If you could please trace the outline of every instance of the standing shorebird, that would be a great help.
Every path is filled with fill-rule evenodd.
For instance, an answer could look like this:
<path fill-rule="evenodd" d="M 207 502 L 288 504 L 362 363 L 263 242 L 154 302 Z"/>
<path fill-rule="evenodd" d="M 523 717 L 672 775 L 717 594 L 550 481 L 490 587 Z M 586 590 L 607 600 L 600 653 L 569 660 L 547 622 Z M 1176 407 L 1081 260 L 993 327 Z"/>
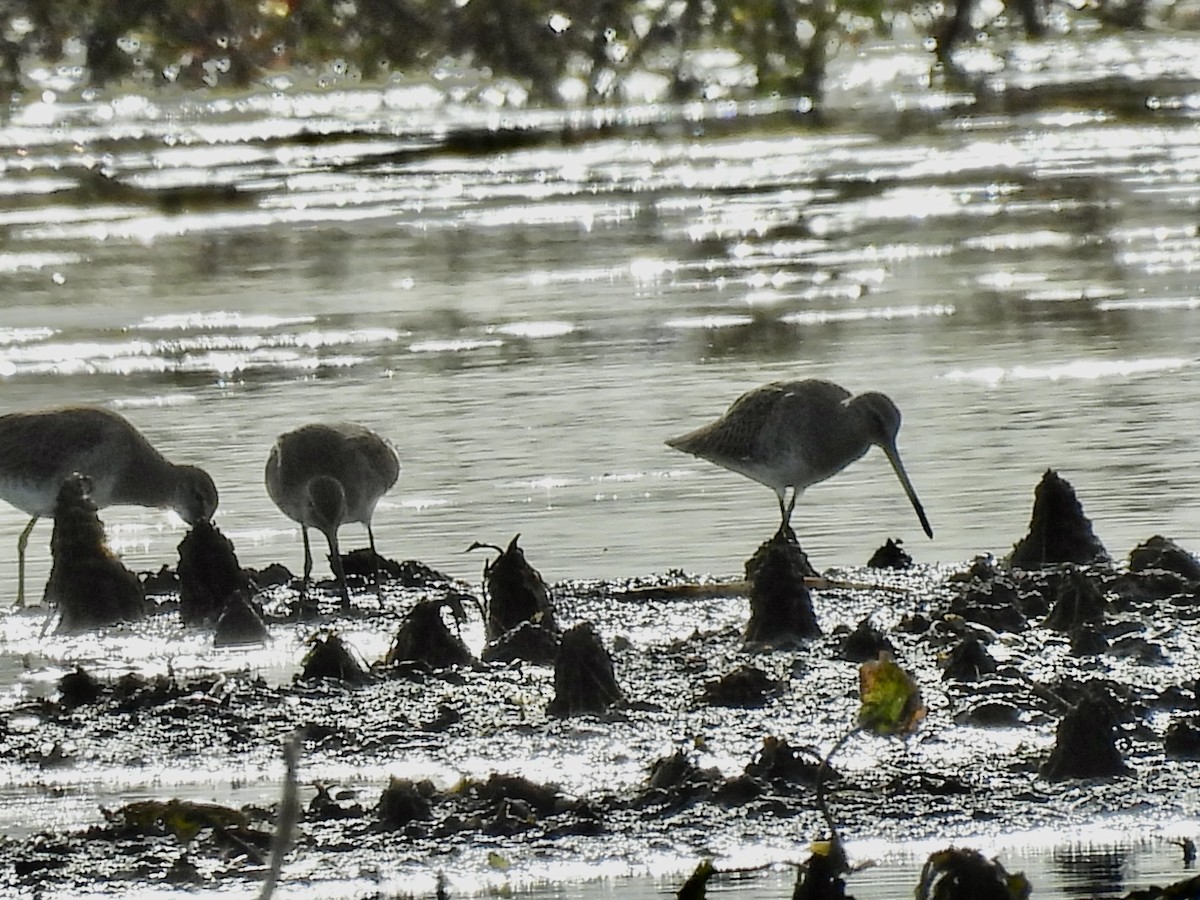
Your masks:
<path fill-rule="evenodd" d="M 308 534 L 309 526 L 319 529 L 328 541 L 331 565 L 339 585 L 344 609 L 350 606 L 349 593 L 338 547 L 337 531 L 344 522 L 359 522 L 365 525 L 373 558 L 377 559 L 371 521 L 378 500 L 398 481 L 400 465 L 395 449 L 377 434 L 360 425 L 345 423 L 331 424 L 310 424 L 280 435 L 270 453 L 266 465 L 265 480 L 269 495 L 283 513 L 301 525 L 305 556 L 302 601 L 306 596 L 312 568 L 312 557 Z"/>
<path fill-rule="evenodd" d="M 189 524 L 210 519 L 218 504 L 218 493 L 210 476 L 198 467 L 174 464 L 165 459 L 131 423 L 113 411 L 88 407 L 69 407 L 0 415 L 0 498 L 32 517 L 18 539 L 18 594 L 14 606 L 24 606 L 25 552 L 30 534 L 39 517 L 52 516 L 56 498 L 63 480 L 76 473 L 87 477 L 91 485 L 90 499 L 98 509 L 112 505 L 134 505 L 173 509 Z"/>
<path fill-rule="evenodd" d="M 922 506 L 901 461 L 895 442 L 902 416 L 892 401 L 881 393 L 869 392 L 854 396 L 840 386 L 821 379 L 771 383 L 744 393 L 720 418 L 700 428 L 665 442 L 671 447 L 708 460 L 772 488 L 778 497 L 783 527 L 788 526 L 796 500 L 807 487 L 827 479 L 866 454 L 873 444 L 884 450 L 918 516 L 926 535 L 934 536 Z"/>

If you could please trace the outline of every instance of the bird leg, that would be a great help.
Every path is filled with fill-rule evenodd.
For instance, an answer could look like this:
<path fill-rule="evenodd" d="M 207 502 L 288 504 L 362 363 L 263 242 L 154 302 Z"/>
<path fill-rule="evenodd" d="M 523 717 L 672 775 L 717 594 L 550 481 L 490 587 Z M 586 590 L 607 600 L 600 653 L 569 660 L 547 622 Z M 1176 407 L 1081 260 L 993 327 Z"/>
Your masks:
<path fill-rule="evenodd" d="M 792 543 L 796 542 L 795 537 L 790 525 L 790 520 L 799 492 L 793 488 L 790 499 L 785 499 L 787 495 L 787 486 L 777 493 L 781 514 L 781 524 L 778 533 L 782 535 Z"/>
<path fill-rule="evenodd" d="M 313 563 L 310 544 L 307 530 L 307 526 L 302 525 L 302 534 L 304 550 L 304 571 L 297 613 L 302 618 L 308 617 L 313 610 L 308 610 L 308 590 Z"/>
<path fill-rule="evenodd" d="M 788 499 L 788 487 L 786 486 L 777 491 L 777 497 L 779 504 L 781 515 L 781 530 L 785 530 L 789 528 L 791 515 L 792 515 L 799 493 L 794 487 Z"/>
<path fill-rule="evenodd" d="M 346 578 L 338 546 L 336 528 L 327 535 L 330 554 L 330 562 L 339 587 L 342 599 L 342 610 L 347 611 L 351 609 L 351 605 Z"/>
<path fill-rule="evenodd" d="M 18 545 L 18 588 L 17 597 L 12 608 L 23 608 L 25 601 L 24 593 L 25 567 L 25 554 L 29 538 L 32 530 L 40 516 L 34 515 L 19 536 Z"/>
<path fill-rule="evenodd" d="M 377 598 L 382 602 L 382 588 L 380 570 L 380 559 L 376 551 L 373 533 L 370 523 L 367 523 L 366 526 L 374 571 L 374 578 Z"/>
<path fill-rule="evenodd" d="M 309 539 L 306 526 L 302 526 L 302 532 L 304 552 L 304 569 L 301 593 L 302 600 L 306 597 L 313 564 Z"/>

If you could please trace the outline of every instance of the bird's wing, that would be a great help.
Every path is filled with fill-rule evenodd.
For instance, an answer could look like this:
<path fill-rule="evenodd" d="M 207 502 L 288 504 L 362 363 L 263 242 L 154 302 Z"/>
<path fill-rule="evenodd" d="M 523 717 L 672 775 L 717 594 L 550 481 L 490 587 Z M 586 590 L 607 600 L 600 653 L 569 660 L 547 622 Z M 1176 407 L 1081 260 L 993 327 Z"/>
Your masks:
<path fill-rule="evenodd" d="M 66 477 L 76 470 L 87 469 L 92 458 L 104 444 L 122 433 L 113 427 L 108 415 L 99 410 L 83 409 L 65 409 L 47 413 L 15 413 L 0 420 L 0 456 L 9 470 L 21 472 L 32 478 Z"/>
<path fill-rule="evenodd" d="M 850 392 L 831 382 L 813 379 L 795 381 L 777 382 L 764 386 L 760 391 L 770 391 L 772 403 L 769 413 L 762 416 L 762 423 L 755 436 L 755 453 L 761 460 L 784 454 L 810 455 L 825 444 L 826 433 L 844 414 L 843 403 L 852 396 Z"/>
<path fill-rule="evenodd" d="M 751 459 L 755 456 L 761 430 L 773 417 L 775 407 L 783 395 L 778 384 L 769 384 L 747 392 L 734 401 L 724 415 L 710 423 L 668 442 L 672 447 L 724 465 L 731 461 Z"/>
<path fill-rule="evenodd" d="M 364 429 L 363 433 L 352 436 L 348 443 L 355 458 L 369 476 L 372 483 L 382 493 L 391 488 L 397 481 L 400 473 L 400 465 L 397 452 L 391 444 L 377 434 Z"/>

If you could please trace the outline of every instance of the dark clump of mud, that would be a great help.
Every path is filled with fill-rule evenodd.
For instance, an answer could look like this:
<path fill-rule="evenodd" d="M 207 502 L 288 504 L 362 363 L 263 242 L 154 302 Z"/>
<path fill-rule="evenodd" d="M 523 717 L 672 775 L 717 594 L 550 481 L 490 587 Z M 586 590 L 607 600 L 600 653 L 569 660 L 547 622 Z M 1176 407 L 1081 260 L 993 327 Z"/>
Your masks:
<path fill-rule="evenodd" d="M 89 497 L 90 483 L 84 476 L 74 475 L 64 480 L 56 498 L 51 546 L 53 563 L 44 594 L 44 603 L 58 609 L 60 620 L 58 627 L 59 632 L 73 632 L 141 619 L 146 611 L 143 589 L 140 580 L 108 549 L 103 526 Z"/>
<path fill-rule="evenodd" d="M 965 583 L 960 594 L 951 600 L 947 612 L 952 615 L 1001 633 L 1022 631 L 1028 627 L 1028 597 L 1022 594 L 1015 583 L 999 573 L 993 573 L 983 578 L 973 578 Z"/>
<path fill-rule="evenodd" d="M 712 796 L 724 779 L 720 771 L 714 767 L 700 768 L 688 754 L 680 749 L 670 755 L 658 758 L 651 763 L 648 778 L 638 800 L 640 805 L 660 804 L 675 808 Z"/>
<path fill-rule="evenodd" d="M 1072 655 L 1078 657 L 1096 656 L 1108 650 L 1111 645 L 1106 635 L 1094 625 L 1089 623 L 1084 623 L 1072 628 L 1070 632 L 1070 650 Z"/>
<path fill-rule="evenodd" d="M 488 663 L 494 662 L 507 663 L 521 660 L 538 665 L 552 666 L 558 657 L 560 634 L 532 622 L 524 622 L 489 643 L 481 651 L 481 660 Z"/>
<path fill-rule="evenodd" d="M 839 840 L 824 841 L 817 845 L 807 861 L 799 867 L 796 883 L 791 900 L 854 900 L 853 896 L 846 894 L 846 884 L 843 877 L 849 870 L 848 862 Z"/>
<path fill-rule="evenodd" d="M 1029 896 L 1029 887 L 1021 873 L 1011 875 L 997 861 L 987 859 L 974 849 L 950 848 L 930 855 L 923 868 L 916 894 L 917 900 L 1013 900 Z"/>
<path fill-rule="evenodd" d="M 180 614 L 184 624 L 215 623 L 234 597 L 252 594 L 253 587 L 249 577 L 239 564 L 232 542 L 210 522 L 200 521 L 190 529 L 178 546 L 179 559 L 178 574 L 180 585 Z"/>
<path fill-rule="evenodd" d="M 560 717 L 603 713 L 624 698 L 616 679 L 612 659 L 591 623 L 583 622 L 563 633 L 554 673 L 555 696 L 547 706 L 547 714 Z"/>
<path fill-rule="evenodd" d="M 596 826 L 593 810 L 584 802 L 565 797 L 556 785 L 538 783 L 522 776 L 495 773 L 484 780 L 463 782 L 437 799 L 465 807 L 469 815 L 458 814 L 443 820 L 441 830 L 470 830 L 493 836 L 512 836 L 545 828 L 547 833 L 563 835 L 594 831 Z"/>
<path fill-rule="evenodd" d="M 994 674 L 998 667 L 996 662 L 977 638 L 969 635 L 952 648 L 943 664 L 943 680 L 976 681 L 986 675 Z"/>
<path fill-rule="evenodd" d="M 744 635 L 744 641 L 749 644 L 773 645 L 817 637 L 821 634 L 805 579 L 817 576 L 790 528 L 782 527 L 773 537 L 762 545 L 745 565 L 746 576 L 751 583 L 750 601 L 751 613 Z"/>
<path fill-rule="evenodd" d="M 1081 626 L 1095 624 L 1103 621 L 1108 604 L 1102 592 L 1083 570 L 1071 566 L 1054 581 L 1055 599 L 1053 606 L 1043 622 L 1043 626 L 1064 633 L 1070 633 Z"/>
<path fill-rule="evenodd" d="M 393 829 L 400 829 L 414 821 L 431 819 L 432 815 L 431 800 L 436 791 L 432 783 L 426 780 L 419 782 L 392 776 L 383 791 L 376 808 L 377 817 L 384 826 Z"/>
<path fill-rule="evenodd" d="M 1139 573 L 1158 571 L 1174 573 L 1191 582 L 1200 582 L 1200 561 L 1177 543 L 1156 534 L 1130 551 L 1129 566 L 1130 572 Z"/>
<path fill-rule="evenodd" d="M 234 646 L 263 643 L 269 639 L 269 633 L 263 619 L 261 610 L 250 600 L 239 592 L 228 597 L 224 608 L 216 622 L 214 632 L 214 646 Z"/>
<path fill-rule="evenodd" d="M 958 724 L 962 724 L 985 728 L 1010 728 L 1019 726 L 1021 719 L 1021 709 L 1018 704 L 1002 700 L 976 700 L 954 715 L 954 721 Z"/>
<path fill-rule="evenodd" d="M 245 570 L 253 583 L 261 590 L 272 587 L 287 585 L 296 580 L 294 575 L 283 563 L 274 562 L 260 569 L 249 568 Z"/>
<path fill-rule="evenodd" d="M 63 675 L 58 682 L 59 696 L 59 705 L 65 709 L 73 709 L 96 701 L 101 695 L 103 687 L 93 676 L 81 667 L 76 666 L 76 669 Z"/>
<path fill-rule="evenodd" d="M 839 657 L 852 662 L 863 662 L 876 659 L 883 650 L 894 655 L 895 647 L 886 635 L 870 621 L 870 617 L 864 617 L 858 624 L 854 630 L 846 634 L 839 651 Z"/>
<path fill-rule="evenodd" d="M 715 872 L 711 860 L 703 860 L 684 883 L 676 894 L 677 900 L 704 900 L 707 894 L 707 883 Z"/>
<path fill-rule="evenodd" d="M 705 685 L 702 695 L 703 702 L 714 705 L 747 708 L 764 706 L 769 698 L 781 692 L 783 686 L 760 669 L 750 665 L 742 665 L 718 679 Z"/>
<path fill-rule="evenodd" d="M 403 570 L 400 563 L 385 557 L 367 547 L 356 549 L 348 553 L 340 555 L 344 574 L 349 578 L 355 578 L 365 582 L 373 580 L 381 573 L 393 578 L 399 578 Z"/>
<path fill-rule="evenodd" d="M 867 568 L 895 569 L 902 570 L 911 568 L 913 564 L 913 559 L 901 546 L 903 541 L 889 538 L 884 545 L 876 550 L 867 562 Z"/>
<path fill-rule="evenodd" d="M 434 669 L 475 665 L 476 659 L 459 635 L 451 632 L 444 619 L 443 610 L 448 608 L 458 621 L 466 615 L 460 599 L 455 594 L 443 598 L 422 600 L 415 605 L 403 621 L 383 661 L 389 666 L 404 662 L 420 662 Z"/>
<path fill-rule="evenodd" d="M 1090 520 L 1085 516 L 1072 486 L 1052 470 L 1047 470 L 1035 491 L 1035 497 L 1028 534 L 1015 545 L 1007 561 L 1015 568 L 1034 569 L 1053 564 L 1072 563 L 1080 565 L 1111 562 L 1110 556 L 1093 531 Z"/>
<path fill-rule="evenodd" d="M 452 585 L 454 580 L 447 575 L 417 560 L 405 560 L 398 562 L 394 562 L 384 559 L 383 564 L 383 571 L 403 588 L 444 588 Z"/>
<path fill-rule="evenodd" d="M 321 632 L 309 639 L 309 648 L 302 662 L 302 670 L 298 677 L 306 681 L 321 679 L 327 679 L 357 684 L 367 683 L 371 678 L 369 670 L 358 653 L 351 650 L 338 634 L 329 632 Z"/>
<path fill-rule="evenodd" d="M 768 782 L 781 782 L 793 784 L 815 785 L 822 766 L 822 759 L 810 749 L 792 747 L 786 739 L 771 736 L 764 738 L 762 747 L 745 768 L 745 773 L 750 777 Z M 827 765 L 822 779 L 827 783 L 835 781 L 840 777 Z"/>
<path fill-rule="evenodd" d="M 516 534 L 506 548 L 475 542 L 467 551 L 483 548 L 496 550 L 499 555 L 485 564 L 483 572 L 486 603 L 485 634 L 487 641 L 492 641 L 526 622 L 532 622 L 551 632 L 557 631 L 549 589 L 539 572 L 530 565 L 518 543 L 520 535 Z"/>
<path fill-rule="evenodd" d="M 180 587 L 177 571 L 164 563 L 157 572 L 143 572 L 138 574 L 142 582 L 145 596 L 162 595 L 173 595 L 178 594 Z"/>
<path fill-rule="evenodd" d="M 1194 719 L 1173 722 L 1168 728 L 1164 738 L 1164 750 L 1171 758 L 1191 760 L 1200 760 L 1200 723 Z"/>
<path fill-rule="evenodd" d="M 1126 775 L 1129 771 L 1116 744 L 1116 718 L 1114 712 L 1115 699 L 1099 684 L 1089 686 L 1078 701 L 1060 721 L 1056 734 L 1056 742 L 1049 758 L 1042 766 L 1039 775 L 1049 781 L 1109 777 Z"/>

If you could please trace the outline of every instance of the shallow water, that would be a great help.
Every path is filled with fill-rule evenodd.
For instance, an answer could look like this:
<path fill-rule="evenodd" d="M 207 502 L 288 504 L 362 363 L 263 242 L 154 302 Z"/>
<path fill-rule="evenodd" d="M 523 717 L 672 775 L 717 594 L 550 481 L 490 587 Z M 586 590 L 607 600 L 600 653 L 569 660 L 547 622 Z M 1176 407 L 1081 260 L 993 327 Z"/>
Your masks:
<path fill-rule="evenodd" d="M 1084 52 L 1069 38 L 1013 51 L 1001 89 L 980 101 L 929 77 L 929 58 L 918 49 L 865 48 L 834 73 L 829 124 L 820 128 L 787 103 L 650 106 L 598 115 L 457 107 L 430 84 L 286 90 L 245 95 L 58 96 L 53 89 L 13 110 L 0 128 L 0 369 L 7 410 L 86 401 L 119 408 L 172 458 L 206 465 L 222 490 L 218 522 L 246 565 L 302 562 L 297 530 L 268 501 L 261 474 L 274 435 L 312 418 L 355 418 L 396 443 L 405 471 L 375 517 L 380 550 L 477 582 L 483 559 L 461 553 L 474 540 L 505 542 L 516 532 L 547 579 L 622 577 L 676 569 L 732 575 L 777 521 L 769 490 L 665 447 L 662 440 L 716 417 L 741 391 L 773 379 L 818 377 L 891 394 L 906 416 L 899 447 L 937 535 L 927 541 L 883 457 L 877 451 L 801 499 L 793 524 L 817 567 L 860 564 L 890 535 L 921 562 L 958 562 L 981 552 L 1004 553 L 1024 533 L 1036 480 L 1050 466 L 1069 479 L 1115 558 L 1155 532 L 1200 547 L 1200 493 L 1191 477 L 1200 422 L 1196 375 L 1200 44 L 1185 39 L 1093 36 Z M 114 545 L 135 569 L 173 563 L 183 526 L 169 513 L 115 508 L 103 513 Z M 554 133 L 564 127 L 612 129 L 577 141 L 537 140 L 491 152 L 461 152 L 445 136 L 499 126 Z M 49 569 L 47 523 L 31 540 L 29 582 L 35 596 Z M 0 548 L 14 545 L 25 517 L 0 505 Z M 0 554 L 0 591 L 15 593 L 15 549 Z M 24 647 L 24 627 L 9 619 L 5 638 Z M 212 662 L 201 641 L 189 665 Z"/>
<path fill-rule="evenodd" d="M 998 855 L 1010 870 L 1025 870 L 1040 897 L 1122 896 L 1130 889 L 1189 877 L 1176 841 L 1197 833 L 1196 762 L 1164 756 L 1162 733 L 1181 716 L 1158 699 L 1192 685 L 1199 651 L 1192 606 L 1167 602 L 1111 615 L 1162 652 L 1080 658 L 1069 652 L 1067 638 L 1040 625 L 999 636 L 987 649 L 1000 663 L 1043 685 L 1093 676 L 1122 686 L 1135 717 L 1117 730 L 1130 777 L 1050 784 L 1036 774 L 1054 741 L 1059 716 L 1021 681 L 1003 674 L 976 684 L 943 680 L 939 666 L 948 643 L 896 628 L 901 617 L 940 609 L 949 593 L 944 572 L 920 568 L 901 574 L 861 569 L 840 573 L 859 587 L 816 590 L 812 597 L 824 635 L 793 649 L 754 653 L 740 644 L 748 601 L 739 595 L 654 599 L 595 582 L 554 585 L 559 617 L 592 621 L 610 649 L 627 705 L 607 716 L 554 719 L 545 712 L 555 680 L 549 667 L 518 665 L 409 677 L 386 673 L 360 686 L 292 681 L 313 625 L 275 622 L 266 647 L 211 649 L 208 629 L 185 628 L 173 612 L 95 634 L 38 637 L 42 616 L 34 612 L 5 618 L 5 651 L 24 666 L 5 698 L 0 745 L 0 861 L 40 859 L 37 842 L 69 846 L 64 871 L 47 872 L 48 888 L 108 897 L 153 890 L 165 866 L 185 853 L 209 876 L 203 887 L 217 894 L 253 884 L 255 868 L 246 862 L 218 862 L 205 839 L 148 852 L 104 832 L 100 813 L 137 800 L 173 798 L 266 807 L 279 795 L 281 738 L 305 728 L 299 795 L 306 809 L 322 784 L 362 808 L 346 819 L 306 815 L 284 874 L 289 896 L 429 895 L 442 874 L 455 895 L 512 891 L 533 896 L 654 896 L 677 885 L 700 858 L 713 857 L 722 870 L 772 868 L 719 878 L 717 887 L 745 897 L 789 897 L 794 865 L 824 826 L 808 787 L 770 783 L 763 794 L 743 801 L 647 799 L 622 802 L 644 791 L 652 762 L 681 749 L 698 766 L 735 778 L 771 735 L 827 752 L 854 721 L 856 665 L 841 658 L 839 631 L 870 615 L 921 684 L 929 715 L 908 741 L 860 735 L 839 749 L 835 766 L 843 778 L 827 795 L 854 862 L 871 865 L 849 879 L 855 897 L 909 897 L 926 854 L 954 843 Z M 455 812 L 452 787 L 462 779 L 485 780 L 493 773 L 523 776 L 599 809 L 602 828 L 573 831 L 570 814 L 542 814 L 531 827 L 508 834 L 480 826 L 439 831 Z M 355 593 L 359 617 L 327 621 L 369 662 L 383 656 L 400 618 L 424 590 L 389 584 L 381 604 L 369 591 Z M 114 695 L 64 711 L 38 703 L 75 664 L 109 684 L 129 669 L 182 679 L 178 688 L 148 690 L 140 701 Z M 433 822 L 410 829 L 381 828 L 375 804 L 390 776 L 431 780 L 443 792 Z M 761 705 L 723 707 L 699 699 L 705 684 L 741 665 L 757 666 L 782 686 Z M 1013 703 L 1021 716 L 1010 728 L 963 725 L 958 717 L 987 697 Z M 462 715 L 447 728 L 427 728 L 446 706 Z M 478 650 L 482 628 L 471 622 L 462 637 Z M 295 595 L 277 590 L 268 601 L 275 608 Z M 0 886 L 29 886 L 20 875 Z"/>
<path fill-rule="evenodd" d="M 834 80 L 832 127 L 818 129 L 777 105 L 647 108 L 607 115 L 623 129 L 613 137 L 490 153 L 413 153 L 455 128 L 579 125 L 587 116 L 449 107 L 416 86 L 243 96 L 121 96 L 107 102 L 33 102 L 14 110 L 4 128 L 0 340 L 6 409 L 88 401 L 119 407 L 174 458 L 206 464 L 222 491 L 219 522 L 247 564 L 299 563 L 297 532 L 266 498 L 261 471 L 275 434 L 313 418 L 355 418 L 396 442 L 405 472 L 376 517 L 383 549 L 473 579 L 480 562 L 460 553 L 474 539 L 499 542 L 520 531 L 550 578 L 622 576 L 674 568 L 733 574 L 777 514 L 769 490 L 665 447 L 662 440 L 717 416 L 741 391 L 773 379 L 818 377 L 891 394 L 906 416 L 899 446 L 937 533 L 927 542 L 881 454 L 874 453 L 803 498 L 795 524 L 817 565 L 861 563 L 886 536 L 901 536 L 918 561 L 953 561 L 1008 549 L 1024 530 L 1036 478 L 1050 466 L 1071 480 L 1115 556 L 1157 531 L 1190 545 L 1200 541 L 1197 493 L 1187 476 L 1200 410 L 1194 389 L 1197 238 L 1196 44 L 1097 37 L 1086 57 L 1054 42 L 1019 52 L 1009 88 L 981 106 L 926 82 L 929 61 L 922 53 L 868 53 Z M 181 531 L 167 515 L 117 509 L 106 514 L 116 545 L 136 568 L 170 562 Z M 1036 94 L 1062 80 L 1093 77 L 1097 58 L 1128 79 L 1100 92 Z M 216 185 L 239 189 L 238 203 L 160 192 Z M 45 578 L 48 525 L 33 536 L 31 583 Z M 17 534 L 23 517 L 3 506 L 0 534 Z M 13 590 L 15 560 L 3 555 L 0 586 Z M 106 172 L 127 188 L 106 187 L 84 169 Z"/>

